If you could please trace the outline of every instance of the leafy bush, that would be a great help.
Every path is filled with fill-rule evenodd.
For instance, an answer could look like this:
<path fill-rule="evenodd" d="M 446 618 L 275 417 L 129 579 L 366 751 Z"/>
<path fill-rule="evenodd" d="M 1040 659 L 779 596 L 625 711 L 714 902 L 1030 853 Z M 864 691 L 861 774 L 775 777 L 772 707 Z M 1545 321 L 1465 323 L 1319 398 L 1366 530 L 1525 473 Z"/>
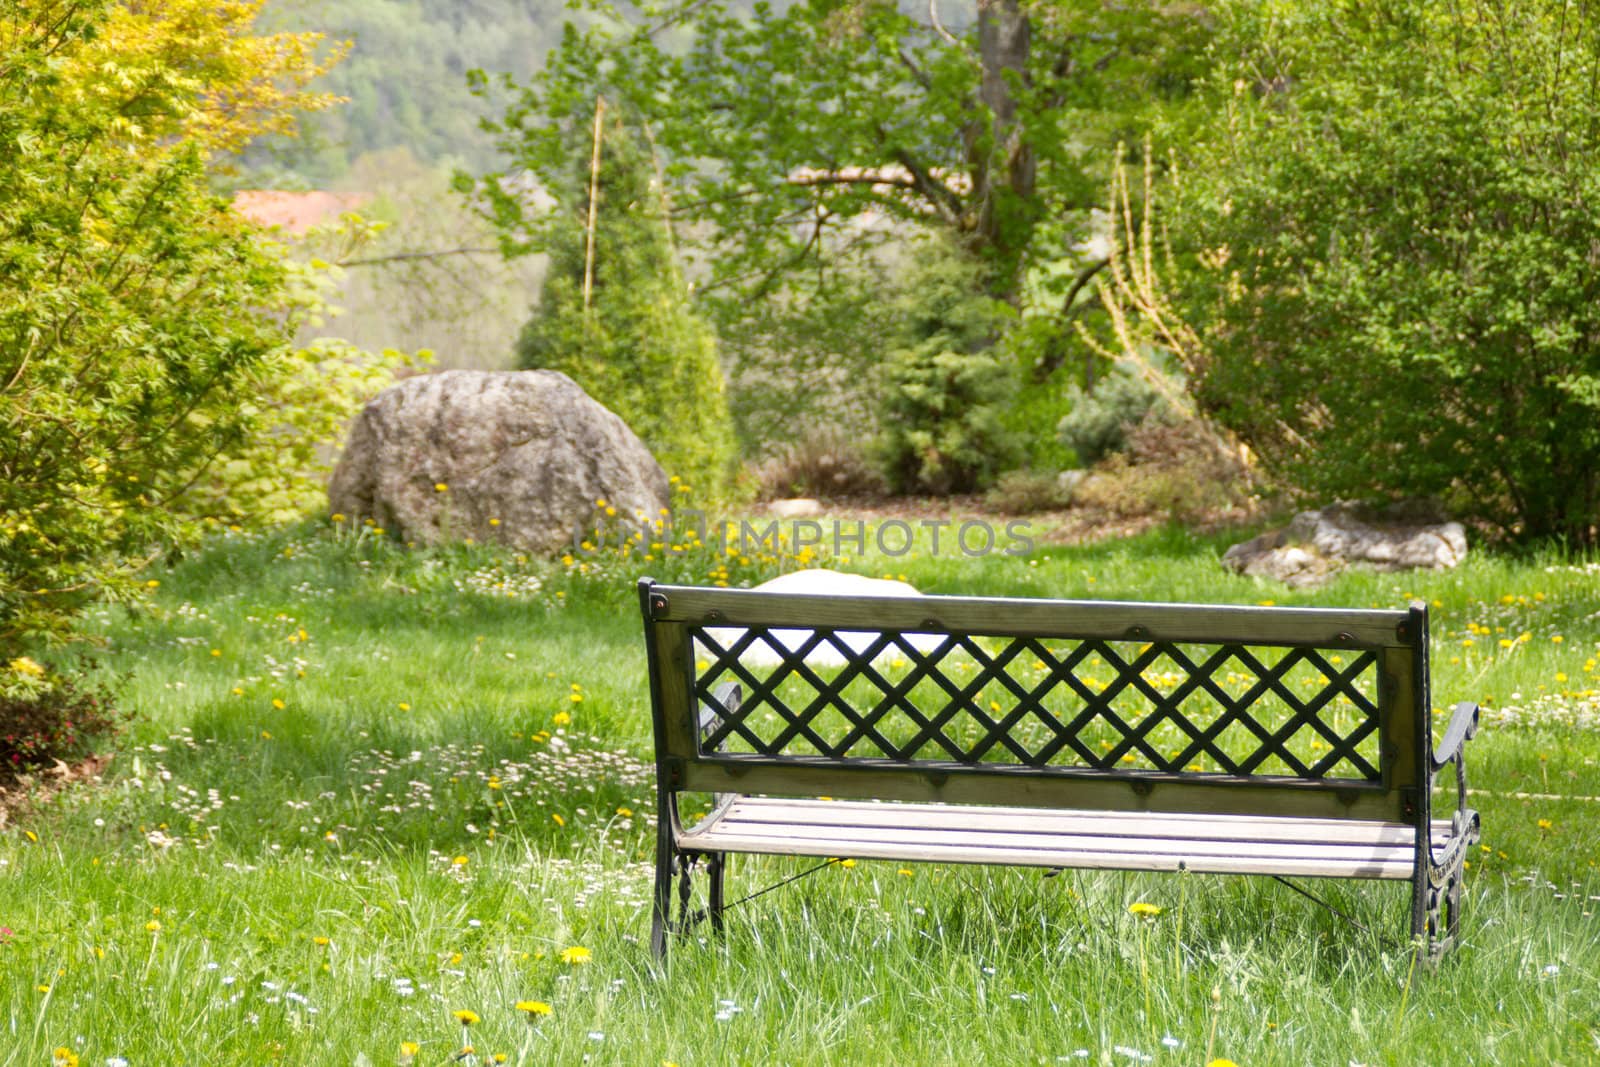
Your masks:
<path fill-rule="evenodd" d="M 1249 471 L 1239 457 L 1228 452 L 1205 424 L 1193 419 L 1174 419 L 1152 412 L 1127 432 L 1127 450 L 1107 456 L 1077 490 L 1077 502 L 1127 517 L 1158 516 L 1188 524 L 1214 519 L 1219 513 L 1248 509 L 1252 501 L 1253 482 Z"/>
<path fill-rule="evenodd" d="M 1005 472 L 1000 475 L 996 483 L 985 495 L 985 504 L 992 510 L 1006 514 L 1023 514 L 1065 508 L 1073 502 L 1073 491 L 1062 486 L 1058 472 L 1026 469 Z"/>
<path fill-rule="evenodd" d="M 1271 470 L 1323 497 L 1439 497 L 1517 537 L 1559 537 L 1578 547 L 1600 542 L 1600 233 L 1600 11 L 1536 0 L 1509 17 L 1497 7 L 1400 0 L 1377 9 L 1301 4 L 1292 20 L 1254 3 L 1225 7 L 1222 28 L 1239 60 L 1218 87 L 1221 118 L 1184 172 L 1172 243 L 1199 253 L 1205 268 L 1188 287 L 1186 317 L 1200 329 L 1198 400 L 1245 440 Z"/>
<path fill-rule="evenodd" d="M 10 661 L 23 634 L 67 634 L 82 603 L 99 594 L 132 595 L 140 568 L 171 543 L 198 532 L 183 498 L 219 457 L 239 450 L 259 423 L 252 405 L 288 342 L 289 268 L 211 189 L 208 164 L 262 131 L 288 131 L 296 110 L 331 103 L 300 88 L 318 72 L 315 35 L 252 36 L 256 5 L 174 0 L 159 5 L 63 4 L 0 0 L 0 34 L 8 43 L 0 71 L 0 276 L 0 439 L 5 440 L 6 477 L 0 480 L 0 662 Z"/>
<path fill-rule="evenodd" d="M 120 732 L 127 718 L 115 709 L 108 692 L 97 688 L 85 688 L 68 676 L 57 674 L 24 655 L 0 664 L 0 782 L 59 761 L 66 762 L 89 754 L 95 744 Z"/>
<path fill-rule="evenodd" d="M 1009 309 L 982 295 L 981 268 L 951 251 L 933 256 L 916 271 L 900 308 L 905 330 L 902 345 L 889 353 L 882 370 L 883 455 L 890 484 L 900 492 L 962 493 L 982 487 L 1013 463 L 1016 441 L 1005 425 L 1003 409 L 1017 388 L 1011 365 L 993 347 Z"/>
<path fill-rule="evenodd" d="M 758 494 L 765 498 L 804 496 L 830 498 L 879 495 L 886 489 L 882 476 L 864 447 L 860 437 L 832 424 L 807 426 L 795 439 L 778 446 L 771 455 L 753 466 Z"/>
<path fill-rule="evenodd" d="M 1019 449 L 1019 461 L 1024 467 L 1041 470 L 1057 470 L 1076 466 L 1081 461 L 1073 449 L 1062 441 L 1056 429 L 1073 408 L 1069 385 L 1080 368 L 1061 362 L 1041 377 L 1040 368 L 1052 348 L 1069 342 L 1063 340 L 1063 329 L 1054 314 L 1035 314 L 1026 316 L 1008 330 L 1000 345 L 1013 365 L 1012 372 L 1020 386 L 1002 412 L 1003 425 L 1016 441 Z"/>
<path fill-rule="evenodd" d="M 653 187 L 651 163 L 624 122 L 614 119 L 605 128 L 595 212 L 591 288 L 587 297 L 590 140 L 585 136 L 571 185 L 561 193 L 562 208 L 554 219 L 549 248 L 550 262 L 538 308 L 523 330 L 516 349 L 519 367 L 563 371 L 598 401 L 621 417 L 642 439 L 665 469 L 691 484 L 709 502 L 727 494 L 735 455 L 732 428 L 715 340 L 709 326 L 690 310 L 688 289 L 677 266 L 660 190 Z"/>
<path fill-rule="evenodd" d="M 1161 418 L 1171 407 L 1132 363 L 1122 359 L 1090 394 L 1074 383 L 1066 391 L 1071 410 L 1057 425 L 1057 434 L 1062 442 L 1073 449 L 1082 465 L 1093 465 L 1112 454 L 1126 451 L 1129 446 L 1129 433 L 1155 411 Z"/>
<path fill-rule="evenodd" d="M 317 336 L 304 345 L 282 345 L 268 354 L 255 378 L 254 391 L 239 403 L 254 425 L 251 433 L 211 464 L 180 503 L 186 513 L 232 524 L 274 525 L 294 520 L 326 505 L 326 483 L 349 423 L 367 401 L 406 373 L 428 364 L 432 353 L 425 349 L 410 355 L 389 347 L 372 353 L 336 337 Z M 280 314 L 289 333 L 301 333 L 320 328 L 340 311 L 329 302 L 342 277 L 341 269 L 318 259 L 302 261 L 285 247 L 271 246 L 283 259 L 285 283 Z M 344 223 L 315 238 L 340 240 L 350 251 L 365 240 L 370 224 L 349 216 Z"/>

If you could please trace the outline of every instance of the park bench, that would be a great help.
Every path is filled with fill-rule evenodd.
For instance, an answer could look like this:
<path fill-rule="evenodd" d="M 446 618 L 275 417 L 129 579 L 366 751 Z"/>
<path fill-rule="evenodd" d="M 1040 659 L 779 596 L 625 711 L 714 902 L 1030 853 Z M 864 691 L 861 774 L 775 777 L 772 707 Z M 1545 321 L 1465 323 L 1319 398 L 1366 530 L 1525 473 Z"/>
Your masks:
<path fill-rule="evenodd" d="M 954 597 L 837 597 L 662 585 L 645 578 L 639 588 L 647 645 L 660 804 L 651 947 L 664 957 L 669 936 L 706 917 L 721 931 L 727 855 L 737 853 L 934 862 L 1410 881 L 1410 933 L 1436 958 L 1456 939 L 1464 855 L 1479 836 L 1478 814 L 1467 807 L 1463 748 L 1477 730 L 1478 705 L 1459 703 L 1435 747 L 1430 712 L 1427 608 L 1358 610 Z M 1433 795 L 1442 771 L 1453 763 L 1457 796 L 1448 818 L 1433 818 Z M 714 794 L 710 813 L 691 826 L 678 807 L 683 793 Z M 707 906 L 691 910 L 691 879 L 697 865 L 707 874 Z"/>

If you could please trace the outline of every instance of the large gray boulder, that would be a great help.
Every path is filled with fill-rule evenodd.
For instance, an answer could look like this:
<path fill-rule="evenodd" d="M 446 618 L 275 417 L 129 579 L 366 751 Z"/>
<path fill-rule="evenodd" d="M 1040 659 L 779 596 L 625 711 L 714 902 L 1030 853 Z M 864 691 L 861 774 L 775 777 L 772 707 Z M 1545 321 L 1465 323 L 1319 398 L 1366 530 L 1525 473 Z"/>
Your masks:
<path fill-rule="evenodd" d="M 367 517 L 406 540 L 426 544 L 471 538 L 498 541 L 539 553 L 553 553 L 569 543 L 576 528 L 593 528 L 599 499 L 627 520 L 642 512 L 654 518 L 668 503 L 669 481 L 659 464 L 627 425 L 562 373 L 551 371 L 494 372 L 454 370 L 410 378 L 380 393 L 358 414 L 329 486 L 330 509 L 354 522 Z"/>
<path fill-rule="evenodd" d="M 1300 587 L 1322 584 L 1350 564 L 1383 571 L 1453 568 L 1467 555 L 1464 527 L 1456 522 L 1427 521 L 1403 510 L 1374 514 L 1347 504 L 1336 504 L 1319 510 L 1302 512 L 1287 526 L 1230 547 L 1221 559 L 1224 567 L 1244 575 L 1270 578 Z"/>

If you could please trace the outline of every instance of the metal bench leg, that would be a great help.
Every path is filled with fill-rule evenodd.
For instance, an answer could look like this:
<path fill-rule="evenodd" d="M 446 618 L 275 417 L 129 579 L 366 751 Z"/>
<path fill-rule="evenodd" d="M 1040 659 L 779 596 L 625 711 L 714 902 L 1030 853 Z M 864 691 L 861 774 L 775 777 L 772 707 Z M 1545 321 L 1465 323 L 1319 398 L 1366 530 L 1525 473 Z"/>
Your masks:
<path fill-rule="evenodd" d="M 721 936 L 724 931 L 723 914 L 725 906 L 724 887 L 724 879 L 726 867 L 726 853 L 707 853 L 706 862 L 706 869 L 708 877 L 708 913 L 712 928 L 716 935 Z"/>
<path fill-rule="evenodd" d="M 667 940 L 671 925 L 671 907 L 672 885 L 676 855 L 669 818 L 664 815 L 659 820 L 650 943 L 653 955 L 659 960 L 665 960 L 667 953 Z"/>

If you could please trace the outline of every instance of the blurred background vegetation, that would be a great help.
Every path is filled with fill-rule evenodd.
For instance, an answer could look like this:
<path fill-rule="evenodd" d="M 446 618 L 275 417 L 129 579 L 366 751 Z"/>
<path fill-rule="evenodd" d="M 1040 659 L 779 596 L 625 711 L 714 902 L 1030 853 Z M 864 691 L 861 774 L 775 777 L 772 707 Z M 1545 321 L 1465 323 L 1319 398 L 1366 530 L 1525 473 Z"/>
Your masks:
<path fill-rule="evenodd" d="M 0 126 L 19 149 L 0 160 L 0 401 L 10 465 L 0 495 L 0 638 L 65 631 L 88 597 L 137 594 L 140 569 L 215 526 L 287 520 L 324 506 L 319 487 L 351 412 L 396 377 L 437 367 L 561 369 L 631 422 L 669 468 L 715 505 L 792 495 L 949 497 L 1011 513 L 1073 508 L 1210 525 L 1255 520 L 1303 503 L 1428 501 L 1495 543 L 1551 541 L 1586 549 L 1600 539 L 1600 170 L 1600 28 L 1588 10 L 1537 0 L 1517 12 L 1392 3 L 936 0 L 931 6 L 836 0 L 770 6 L 738 0 L 675 0 L 643 6 L 546 0 L 157 1 L 0 0 L 10 50 L 0 68 Z"/>

